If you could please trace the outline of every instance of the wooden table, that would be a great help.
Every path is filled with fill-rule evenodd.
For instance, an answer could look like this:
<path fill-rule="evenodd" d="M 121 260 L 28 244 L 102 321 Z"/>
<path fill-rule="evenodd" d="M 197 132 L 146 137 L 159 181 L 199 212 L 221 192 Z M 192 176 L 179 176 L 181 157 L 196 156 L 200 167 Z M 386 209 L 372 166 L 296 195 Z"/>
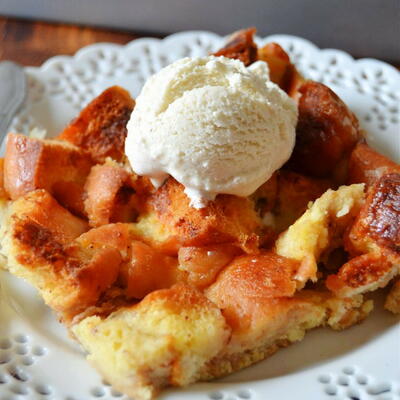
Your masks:
<path fill-rule="evenodd" d="M 39 22 L 8 18 L 0 16 L 0 60 L 10 60 L 26 66 L 39 66 L 50 57 L 57 55 L 72 55 L 80 48 L 87 45 L 98 42 L 110 42 L 124 44 L 139 37 L 148 36 L 160 37 L 160 36 L 148 34 L 140 34 L 136 32 L 117 31 L 109 29 L 96 28 L 53 23 Z"/>
<path fill-rule="evenodd" d="M 162 36 L 155 34 L 121 31 L 109 29 L 88 27 L 64 24 L 40 22 L 9 18 L 0 16 L 0 61 L 5 60 L 11 60 L 26 66 L 39 66 L 50 57 L 57 55 L 71 55 L 84 46 L 98 42 L 110 42 L 124 44 L 132 40 L 145 36 L 162 37 Z M 400 63 L 396 65 L 400 70 Z"/>

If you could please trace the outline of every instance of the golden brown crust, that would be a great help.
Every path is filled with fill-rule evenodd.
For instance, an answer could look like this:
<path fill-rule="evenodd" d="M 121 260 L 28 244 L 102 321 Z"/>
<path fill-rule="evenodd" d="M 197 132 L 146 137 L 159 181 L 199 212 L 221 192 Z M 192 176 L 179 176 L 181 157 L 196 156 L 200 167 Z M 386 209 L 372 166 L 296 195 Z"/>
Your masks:
<path fill-rule="evenodd" d="M 335 293 L 342 296 L 350 296 L 383 287 L 395 276 L 400 273 L 400 174 L 388 174 L 379 178 L 369 191 L 365 203 L 345 238 L 346 249 L 353 258 L 341 267 L 336 275 L 328 276 L 326 283 L 327 287 Z"/>
<path fill-rule="evenodd" d="M 131 253 L 129 262 L 122 265 L 120 273 L 121 282 L 125 290 L 126 296 L 140 299 L 157 290 L 171 287 L 177 282 L 186 280 L 186 273 L 178 269 L 178 259 L 165 255 L 157 251 L 148 245 L 140 241 L 131 241 L 129 247 Z"/>
<path fill-rule="evenodd" d="M 34 253 L 34 256 L 30 255 L 22 254 L 16 256 L 17 261 L 29 268 L 35 269 L 35 260 L 39 258 L 46 262 L 54 264 L 55 269 L 59 270 L 66 260 L 67 256 L 62 243 L 55 238 L 50 230 L 40 225 L 31 219 L 15 220 L 13 237 L 19 242 L 19 246 L 30 252 Z M 69 268 L 69 263 L 67 267 Z"/>
<path fill-rule="evenodd" d="M 219 244 L 200 247 L 180 247 L 178 254 L 179 268 L 188 273 L 187 278 L 187 282 L 195 287 L 203 289 L 215 281 L 217 275 L 234 257 L 239 255 L 241 251 L 237 246 L 230 244 Z"/>
<path fill-rule="evenodd" d="M 7 135 L 7 141 L 4 168 L 4 183 L 6 191 L 13 200 L 29 192 L 38 188 L 37 179 L 38 181 L 37 171 L 40 167 L 41 154 L 43 150 L 44 146 L 43 142 L 36 139 L 31 139 L 23 135 L 11 134 Z"/>
<path fill-rule="evenodd" d="M 277 84 L 290 96 L 297 99 L 298 95 L 298 90 L 304 81 L 304 79 L 293 64 L 292 64 L 288 55 L 279 44 L 271 42 L 258 49 L 257 58 L 262 61 L 267 62 L 269 68 L 271 81 Z"/>
<path fill-rule="evenodd" d="M 178 262 L 177 258 L 168 256 L 140 240 L 136 237 L 131 224 L 122 223 L 104 225 L 90 230 L 80 236 L 77 240 L 83 246 L 109 247 L 114 249 L 119 252 L 122 262 L 119 269 L 118 276 L 118 284 L 121 289 L 121 293 L 128 299 L 141 299 L 151 292 L 160 289 L 168 288 L 180 281 L 186 281 L 186 272 L 182 271 L 178 268 Z"/>
<path fill-rule="evenodd" d="M 0 158 L 0 198 L 8 199 L 8 194 L 5 189 L 4 184 L 4 158 Z"/>
<path fill-rule="evenodd" d="M 67 322 L 77 314 L 96 303 L 101 294 L 114 283 L 117 277 L 121 260 L 119 252 L 107 246 L 81 245 L 78 236 L 87 230 L 87 224 L 64 209 L 44 190 L 37 190 L 26 195 L 12 203 L 8 216 L 4 223 L 1 243 L 3 252 L 8 258 L 7 267 L 11 272 L 27 280 L 39 290 L 48 304 L 59 313 L 63 320 Z"/>
<path fill-rule="evenodd" d="M 110 223 L 119 222 L 133 222 L 137 216 L 134 185 L 136 178 L 134 174 L 130 173 L 124 168 L 118 165 L 108 163 L 100 165 L 95 165 L 91 170 L 85 184 L 85 199 L 84 203 L 86 212 L 91 226 L 96 227 Z"/>
<path fill-rule="evenodd" d="M 130 307 L 120 309 L 107 318 L 90 317 L 83 320 L 72 328 L 73 332 L 89 353 L 88 359 L 96 366 L 115 387 L 133 398 L 144 400 L 154 399 L 159 389 L 169 385 L 180 386 L 186 385 L 196 380 L 203 366 L 221 351 L 229 339 L 230 331 L 219 309 L 205 298 L 203 294 L 190 286 L 176 285 L 171 288 L 154 292 L 138 304 Z"/>
<path fill-rule="evenodd" d="M 79 217 L 86 218 L 86 212 L 84 208 L 84 199 L 85 195 L 84 190 L 83 183 L 79 182 L 80 183 L 69 181 L 60 181 L 53 184 L 52 187 L 51 194 L 59 201 L 61 205 Z"/>
<path fill-rule="evenodd" d="M 271 252 L 264 252 L 256 255 L 251 255 L 241 256 L 233 260 L 218 276 L 217 281 L 206 290 L 206 295 L 223 310 L 224 315 L 233 330 L 239 330 L 248 329 L 252 321 L 257 315 L 260 310 L 274 298 L 281 297 L 290 297 L 296 292 L 296 282 L 293 277 L 299 267 L 299 263 Z"/>
<path fill-rule="evenodd" d="M 393 255 L 400 258 L 400 174 L 387 174 L 378 179 L 369 192 L 364 206 L 358 216 L 348 235 L 348 250 L 354 254 L 361 254 L 367 251 L 367 249 L 373 249 L 373 243 L 393 253 Z"/>
<path fill-rule="evenodd" d="M 331 177 L 340 166 L 340 163 L 345 162 L 361 136 L 359 131 L 358 122 L 354 115 L 333 91 L 323 84 L 307 80 L 299 89 L 301 95 L 298 105 L 299 114 L 296 132 L 296 144 L 288 165 L 297 172 L 320 178 Z"/>
<path fill-rule="evenodd" d="M 237 59 L 243 62 L 247 66 L 251 64 L 257 60 L 257 47 L 253 39 L 256 30 L 254 27 L 249 29 L 240 30 L 232 34 L 225 46 L 215 53 L 213 54 L 216 56 L 223 56 L 228 58 Z"/>
<path fill-rule="evenodd" d="M 122 223 L 116 223 L 114 224 L 109 224 L 99 227 L 91 229 L 84 233 L 79 236 L 78 240 L 82 245 L 87 247 L 94 244 L 100 246 L 106 245 L 116 249 L 120 252 L 123 259 L 127 260 L 129 257 L 128 247 L 131 240 L 130 224 Z"/>
<path fill-rule="evenodd" d="M 392 174 L 388 175 L 384 175 L 377 183 L 372 190 L 370 195 L 367 199 L 368 209 L 366 216 L 362 211 L 360 218 L 365 217 L 364 227 L 368 223 L 368 235 L 380 245 L 388 248 L 400 256 L 400 174 Z M 370 199 L 370 204 L 368 204 Z"/>
<path fill-rule="evenodd" d="M 353 258 L 343 265 L 337 274 L 328 276 L 326 283 L 327 288 L 338 295 L 345 296 L 350 296 L 370 290 L 374 290 L 380 287 L 386 286 L 388 282 L 396 273 L 393 269 L 393 265 L 384 254 L 378 253 L 369 253 Z"/>
<path fill-rule="evenodd" d="M 182 185 L 171 178 L 151 196 L 149 202 L 162 222 L 168 226 L 180 238 L 182 246 L 204 246 L 209 244 L 230 243 L 237 243 L 245 252 L 256 252 L 258 245 L 258 237 L 257 233 L 260 228 L 260 222 L 251 200 L 231 195 L 219 195 L 215 201 L 209 202 L 207 206 L 201 209 L 196 209 L 190 206 L 189 200 L 185 193 Z"/>
<path fill-rule="evenodd" d="M 291 171 L 281 170 L 278 174 L 278 189 L 277 200 L 273 212 L 275 216 L 275 230 L 279 233 L 286 229 L 298 219 L 307 209 L 310 202 L 314 201 L 322 195 L 327 190 L 333 186 L 331 180 L 311 178 Z"/>
<path fill-rule="evenodd" d="M 107 156 L 119 161 L 124 157 L 124 144 L 127 133 L 126 125 L 129 119 L 134 106 L 134 101 L 126 90 L 118 86 L 114 86 L 107 89 L 86 106 L 75 120 L 71 122 L 59 136 L 58 139 L 70 142 L 88 152 L 96 162 L 103 162 Z"/>
<path fill-rule="evenodd" d="M 75 301 L 67 308 L 64 303 L 62 307 L 64 321 L 68 322 L 77 315 L 91 306 L 96 304 L 100 297 L 116 282 L 120 270 L 121 258 L 120 254 L 116 250 L 109 247 L 93 248 L 82 249 L 79 245 L 74 244 L 66 249 L 69 257 L 66 262 L 66 268 L 65 272 L 69 273 L 71 282 L 74 289 L 78 290 Z M 79 268 L 68 269 L 69 260 L 75 258 L 79 260 L 75 265 Z"/>
<path fill-rule="evenodd" d="M 51 238 L 61 242 L 63 244 L 67 244 L 89 229 L 87 222 L 73 215 L 60 205 L 47 191 L 41 189 L 29 193 L 20 199 L 11 204 L 11 212 L 21 220 L 29 219 L 38 225 L 46 228 L 51 234 Z"/>
<path fill-rule="evenodd" d="M 197 308 L 210 307 L 215 308 L 214 304 L 198 290 L 183 283 L 178 283 L 170 288 L 155 291 L 147 296 L 146 297 L 141 304 L 141 307 L 146 307 L 147 304 L 150 304 L 156 301 L 162 301 L 164 306 L 173 313 L 179 313 L 185 310 L 190 311 Z"/>
<path fill-rule="evenodd" d="M 7 144 L 4 165 L 4 186 L 11 199 L 15 199 L 37 189 L 44 189 L 56 197 L 60 203 L 78 215 L 83 215 L 83 185 L 93 163 L 90 157 L 80 149 L 67 143 L 53 140 L 41 140 L 18 134 L 9 134 Z"/>
<path fill-rule="evenodd" d="M 382 176 L 389 173 L 400 173 L 400 166 L 374 150 L 365 143 L 358 143 L 352 152 L 350 157 L 348 169 L 348 183 L 365 183 L 367 187 L 371 186 Z"/>
<path fill-rule="evenodd" d="M 279 44 L 271 42 L 260 48 L 258 48 L 257 59 L 266 62 L 269 68 L 271 81 L 277 84 L 284 90 L 288 87 L 291 79 L 291 69 L 292 65 L 290 59 L 288 55 Z"/>
<path fill-rule="evenodd" d="M 288 55 L 278 43 L 267 43 L 263 48 L 258 48 L 254 41 L 254 36 L 256 32 L 255 28 L 243 29 L 232 34 L 225 46 L 212 55 L 218 56 L 222 56 L 242 61 L 247 66 L 258 60 L 266 62 L 268 64 L 270 75 L 270 79 L 277 84 L 292 97 L 298 99 L 298 89 L 304 81 L 304 79 L 291 62 Z"/>

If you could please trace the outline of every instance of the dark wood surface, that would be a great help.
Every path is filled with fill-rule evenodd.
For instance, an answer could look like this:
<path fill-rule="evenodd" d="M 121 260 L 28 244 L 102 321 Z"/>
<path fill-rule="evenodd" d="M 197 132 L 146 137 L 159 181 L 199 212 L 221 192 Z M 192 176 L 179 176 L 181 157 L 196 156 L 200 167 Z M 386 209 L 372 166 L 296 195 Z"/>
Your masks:
<path fill-rule="evenodd" d="M 57 23 L 50 23 L 39 21 L 31 21 L 4 17 L 0 16 L 0 61 L 5 60 L 10 60 L 21 64 L 25 66 L 39 66 L 50 57 L 57 55 L 71 55 L 84 46 L 98 42 L 110 42 L 124 44 L 132 40 L 145 36 L 151 36 L 160 37 L 160 35 L 152 35 L 148 33 L 144 34 L 133 31 L 120 31 L 108 29 Z M 395 67 L 400 68 L 400 64 L 396 64 Z"/>
<path fill-rule="evenodd" d="M 110 42 L 123 44 L 143 36 L 153 36 L 146 33 L 145 35 L 135 32 L 117 31 L 113 30 L 54 23 L 38 22 L 2 17 L 0 15 L 0 61 L 5 60 L 10 60 L 26 66 L 39 66 L 50 57 L 57 55 L 71 55 L 84 46 L 98 42 Z"/>

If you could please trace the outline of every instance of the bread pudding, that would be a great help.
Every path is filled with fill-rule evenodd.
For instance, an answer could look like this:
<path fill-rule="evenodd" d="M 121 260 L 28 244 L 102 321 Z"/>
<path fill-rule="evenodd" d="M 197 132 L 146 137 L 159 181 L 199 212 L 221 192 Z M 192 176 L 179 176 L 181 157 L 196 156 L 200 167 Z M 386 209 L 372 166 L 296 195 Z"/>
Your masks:
<path fill-rule="evenodd" d="M 249 67 L 260 61 L 268 64 L 270 79 L 292 98 L 297 110 L 296 141 L 290 159 L 251 195 L 219 194 L 202 207 L 193 207 L 183 184 L 169 175 L 158 188 L 149 177 L 134 173 L 124 151 L 127 123 L 136 103 L 123 88 L 112 86 L 96 98 L 54 139 L 39 139 L 15 133 L 9 133 L 5 157 L 0 163 L 1 253 L 7 260 L 4 268 L 33 285 L 87 353 L 87 359 L 115 388 L 138 400 L 152 400 L 165 387 L 187 385 L 197 381 L 214 379 L 242 369 L 271 355 L 280 348 L 302 340 L 307 330 L 322 326 L 340 330 L 360 322 L 370 314 L 374 304 L 365 294 L 393 283 L 384 306 L 393 313 L 400 313 L 400 184 L 400 166 L 369 147 L 354 115 L 337 95 L 325 85 L 305 79 L 296 69 L 283 49 L 274 42 L 258 48 L 253 39 L 254 29 L 236 32 L 215 56 L 235 59 Z"/>

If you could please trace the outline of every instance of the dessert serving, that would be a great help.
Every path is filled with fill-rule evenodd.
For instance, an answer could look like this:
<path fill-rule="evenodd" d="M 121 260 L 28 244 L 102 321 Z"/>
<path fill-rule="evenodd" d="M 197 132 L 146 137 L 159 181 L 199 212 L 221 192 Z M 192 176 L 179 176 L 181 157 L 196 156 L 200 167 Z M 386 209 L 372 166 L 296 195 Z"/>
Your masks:
<path fill-rule="evenodd" d="M 254 29 L 236 32 L 219 52 L 203 58 L 185 58 L 166 67 L 148 80 L 135 102 L 122 87 L 110 87 L 91 102 L 55 139 L 40 139 L 15 133 L 8 134 L 6 154 L 1 164 L 1 249 L 5 269 L 31 283 L 87 353 L 88 360 L 115 388 L 138 400 L 155 398 L 161 389 L 224 376 L 246 367 L 303 338 L 306 331 L 323 325 L 340 331 L 365 319 L 374 306 L 367 293 L 391 284 L 384 306 L 393 313 L 400 313 L 400 166 L 368 147 L 355 116 L 332 90 L 320 83 L 304 79 L 276 42 L 258 48 L 253 40 Z"/>

